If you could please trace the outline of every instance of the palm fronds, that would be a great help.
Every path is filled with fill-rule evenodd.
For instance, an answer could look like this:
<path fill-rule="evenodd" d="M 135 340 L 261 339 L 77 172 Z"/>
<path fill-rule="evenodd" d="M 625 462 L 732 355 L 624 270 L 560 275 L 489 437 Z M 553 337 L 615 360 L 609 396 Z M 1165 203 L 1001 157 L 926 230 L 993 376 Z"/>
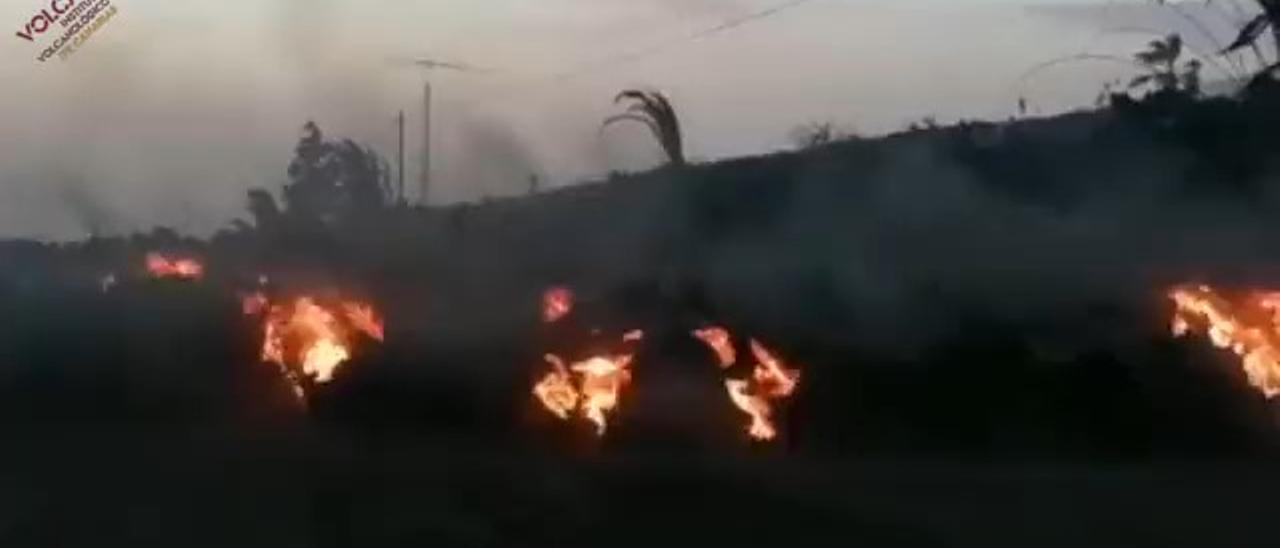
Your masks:
<path fill-rule="evenodd" d="M 1133 59 L 1147 70 L 1130 81 L 1129 88 L 1150 87 L 1159 92 L 1180 92 L 1195 96 L 1200 94 L 1200 71 L 1203 63 L 1196 59 L 1191 59 L 1180 69 L 1178 63 L 1184 50 L 1182 37 L 1177 34 L 1171 34 L 1166 37 L 1149 43 L 1148 48 L 1135 54 Z"/>
<path fill-rule="evenodd" d="M 1260 13 L 1253 19 L 1243 25 L 1234 41 L 1223 49 L 1222 53 L 1230 53 L 1243 48 L 1253 46 L 1259 38 L 1273 23 L 1267 13 Z"/>
<path fill-rule="evenodd" d="M 1224 55 L 1247 47 L 1252 48 L 1258 53 L 1258 40 L 1269 30 L 1275 43 L 1277 56 L 1280 56 L 1280 0 L 1256 0 L 1262 11 L 1241 26 L 1235 39 L 1221 51 Z M 1256 73 L 1250 85 L 1257 84 L 1260 79 L 1269 79 L 1277 66 L 1273 63 L 1264 67 Z"/>
<path fill-rule="evenodd" d="M 650 91 L 630 89 L 621 92 L 615 98 L 615 103 L 630 102 L 626 112 L 612 116 L 604 120 L 602 128 L 618 122 L 632 121 L 644 124 L 651 132 L 666 154 L 671 165 L 682 166 L 686 164 L 683 148 L 683 139 L 679 119 L 667 97 L 659 91 Z"/>

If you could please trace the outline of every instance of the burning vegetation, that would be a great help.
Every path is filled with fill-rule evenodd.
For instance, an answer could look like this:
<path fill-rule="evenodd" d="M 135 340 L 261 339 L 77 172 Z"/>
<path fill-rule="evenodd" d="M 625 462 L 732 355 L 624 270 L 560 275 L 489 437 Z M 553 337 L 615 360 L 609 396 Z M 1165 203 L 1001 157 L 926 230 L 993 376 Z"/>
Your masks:
<path fill-rule="evenodd" d="M 351 358 L 358 345 L 360 335 L 377 342 L 384 341 L 384 324 L 370 305 L 355 301 L 338 301 L 334 303 L 323 303 L 314 297 L 302 296 L 282 304 L 271 304 L 262 293 L 255 293 L 241 299 L 246 315 L 261 316 L 263 333 L 261 359 L 265 362 L 277 364 L 299 397 L 304 397 L 313 386 L 330 382 L 339 368 Z"/>
<path fill-rule="evenodd" d="M 714 351 L 721 368 L 728 368 L 733 366 L 737 362 L 736 351 L 734 347 L 728 330 L 718 327 L 709 327 L 694 331 L 693 334 L 696 338 L 702 341 Z"/>
<path fill-rule="evenodd" d="M 608 427 L 608 416 L 619 406 L 622 393 L 631 383 L 631 366 L 635 353 L 625 350 L 613 353 L 602 352 L 568 364 L 560 354 L 548 353 L 543 358 L 553 368 L 534 384 L 532 393 L 543 408 L 565 422 L 578 416 L 594 424 L 596 434 L 603 437 Z M 575 294 L 568 287 L 552 287 L 542 293 L 542 319 L 545 324 L 554 324 L 564 319 L 575 310 Z M 632 330 L 620 337 L 623 344 L 640 342 L 645 334 L 640 330 Z"/>
<path fill-rule="evenodd" d="M 622 391 L 631 384 L 631 373 L 630 368 L 633 358 L 632 354 L 598 355 L 567 365 L 561 357 L 548 353 L 544 358 L 552 368 L 533 388 L 533 392 L 544 408 L 564 421 L 577 416 L 594 424 L 597 435 L 604 436 L 608 426 L 608 416 L 619 406 Z"/>
<path fill-rule="evenodd" d="M 1175 306 L 1171 328 L 1174 336 L 1181 337 L 1196 332 L 1204 332 L 1214 346 L 1233 352 L 1238 357 L 1250 383 L 1268 398 L 1280 397 L 1280 292 L 1260 291 L 1250 292 L 1236 299 L 1229 299 L 1207 284 L 1175 288 L 1169 295 Z"/>
<path fill-rule="evenodd" d="M 799 383 L 800 375 L 798 371 L 789 369 L 769 350 L 757 340 L 751 339 L 749 343 L 752 357 L 755 361 L 749 376 L 726 378 L 725 385 L 730 401 L 742 412 L 750 417 L 750 423 L 747 428 L 748 436 L 758 441 L 769 441 L 777 438 L 778 432 L 774 416 L 774 401 L 788 398 L 793 395 Z M 729 330 L 719 327 L 710 327 L 694 331 L 693 336 L 704 342 L 716 355 L 720 366 L 727 374 L 738 365 L 736 353 Z"/>
<path fill-rule="evenodd" d="M 620 406 L 622 393 L 631 385 L 635 346 L 645 341 L 645 331 L 636 329 L 620 336 L 624 351 L 593 353 L 578 361 L 566 360 L 561 354 L 547 353 L 543 358 L 551 368 L 535 382 L 531 392 L 542 408 L 563 421 L 581 418 L 594 424 L 597 435 L 603 436 L 608 428 L 608 416 Z M 800 379 L 799 372 L 789 368 L 771 351 L 756 339 L 748 340 L 752 363 L 739 363 L 739 354 L 729 329 L 717 326 L 710 326 L 692 331 L 692 335 L 713 351 L 719 367 L 725 374 L 724 384 L 730 403 L 751 419 L 745 430 L 751 439 L 758 441 L 772 441 L 779 435 L 775 417 L 775 402 L 789 398 L 794 394 Z M 542 301 L 543 321 L 548 324 L 559 322 L 573 311 L 573 291 L 558 286 L 544 292 Z"/>

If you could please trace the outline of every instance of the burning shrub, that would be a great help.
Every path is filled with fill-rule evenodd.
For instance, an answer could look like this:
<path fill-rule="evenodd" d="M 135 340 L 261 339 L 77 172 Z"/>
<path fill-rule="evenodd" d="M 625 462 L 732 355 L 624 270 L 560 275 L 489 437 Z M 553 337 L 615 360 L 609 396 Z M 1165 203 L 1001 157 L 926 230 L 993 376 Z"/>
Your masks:
<path fill-rule="evenodd" d="M 331 305 L 323 304 L 310 296 L 299 297 L 285 304 L 265 305 L 265 299 L 259 292 L 244 299 L 244 311 L 248 314 L 263 313 L 263 336 L 261 360 L 278 365 L 301 399 L 313 385 L 330 382 L 339 368 L 352 357 L 358 333 L 378 342 L 384 341 L 384 324 L 370 305 L 354 301 L 340 301 Z"/>

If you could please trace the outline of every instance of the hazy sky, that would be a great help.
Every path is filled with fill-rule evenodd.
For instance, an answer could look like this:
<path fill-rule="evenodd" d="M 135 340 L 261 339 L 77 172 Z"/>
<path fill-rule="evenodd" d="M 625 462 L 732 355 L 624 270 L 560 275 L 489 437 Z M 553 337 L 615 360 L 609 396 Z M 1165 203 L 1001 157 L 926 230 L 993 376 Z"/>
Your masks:
<path fill-rule="evenodd" d="M 301 123 L 314 118 L 329 134 L 352 137 L 394 154 L 394 113 L 406 108 L 410 122 L 410 187 L 416 179 L 422 72 L 396 61 L 410 56 L 430 56 L 489 68 L 484 73 L 436 73 L 434 204 L 522 192 L 530 172 L 559 185 L 616 169 L 640 169 L 657 161 L 656 147 L 637 128 L 619 128 L 600 135 L 598 122 L 612 111 L 611 96 L 625 86 L 654 86 L 670 94 L 684 119 L 690 158 L 709 159 L 786 148 L 790 129 L 805 122 L 830 121 L 866 134 L 890 132 L 922 117 L 1004 119 L 1014 114 L 1018 96 L 1025 96 L 1043 114 L 1088 105 L 1104 81 L 1130 73 L 1127 67 L 1102 63 L 1065 65 L 1019 81 L 1029 66 L 1085 50 L 1127 55 L 1151 37 L 1135 28 L 1158 30 L 1188 26 L 1167 8 L 1125 9 L 1142 1 L 1099 3 L 1034 0 L 818 0 L 711 37 L 690 42 L 688 35 L 786 0 L 454 0 L 379 2 L 352 0 L 114 0 L 120 12 L 70 60 L 38 63 L 38 48 L 12 35 L 49 0 L 4 0 L 0 19 L 11 28 L 0 49 L 0 78 L 7 86 L 0 100 L 0 236 L 73 237 L 94 228 L 113 232 L 163 223 L 203 234 L 242 214 L 245 188 L 279 188 Z M 1224 10 L 1201 16 L 1221 34 L 1238 15 Z M 609 67 L 596 61 L 649 50 L 648 55 Z"/>

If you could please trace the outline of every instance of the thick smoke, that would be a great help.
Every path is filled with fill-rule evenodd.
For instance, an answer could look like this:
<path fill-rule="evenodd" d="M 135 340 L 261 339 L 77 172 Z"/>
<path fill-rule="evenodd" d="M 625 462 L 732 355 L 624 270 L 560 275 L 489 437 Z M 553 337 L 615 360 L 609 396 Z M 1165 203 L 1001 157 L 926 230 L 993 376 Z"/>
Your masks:
<path fill-rule="evenodd" d="M 499 122 L 478 117 L 469 117 L 461 122 L 461 128 L 452 132 L 456 136 L 442 151 L 441 177 L 454 185 L 471 189 L 471 193 L 486 197 L 498 197 L 527 194 L 545 187 L 547 176 L 532 152 L 513 131 Z"/>

